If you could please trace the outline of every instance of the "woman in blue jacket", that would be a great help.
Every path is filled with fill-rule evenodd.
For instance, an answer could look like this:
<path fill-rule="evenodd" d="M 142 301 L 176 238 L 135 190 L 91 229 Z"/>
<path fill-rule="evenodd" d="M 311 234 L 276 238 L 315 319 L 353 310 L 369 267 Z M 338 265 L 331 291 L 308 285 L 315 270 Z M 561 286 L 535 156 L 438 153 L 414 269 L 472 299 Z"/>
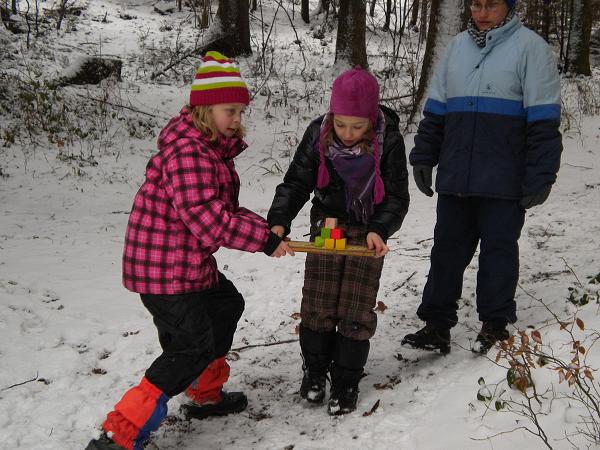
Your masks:
<path fill-rule="evenodd" d="M 461 295 L 464 271 L 471 260 L 479 242 L 480 250 L 477 283 L 477 310 L 483 325 L 473 350 L 485 353 L 499 340 L 508 338 L 507 324 L 516 322 L 516 305 L 514 300 L 519 268 L 518 240 L 524 223 L 525 210 L 542 203 L 547 199 L 559 168 L 562 148 L 560 131 L 560 81 L 554 57 L 545 41 L 523 25 L 514 12 L 514 0 L 473 0 L 468 28 L 452 40 L 434 75 L 410 159 L 416 184 L 425 195 L 432 196 L 432 169 L 437 165 L 435 189 L 438 193 L 437 214 L 430 270 L 417 315 L 427 324 L 424 328 L 405 337 L 402 343 L 417 348 L 450 352 L 450 330 L 457 322 L 457 302 Z"/>

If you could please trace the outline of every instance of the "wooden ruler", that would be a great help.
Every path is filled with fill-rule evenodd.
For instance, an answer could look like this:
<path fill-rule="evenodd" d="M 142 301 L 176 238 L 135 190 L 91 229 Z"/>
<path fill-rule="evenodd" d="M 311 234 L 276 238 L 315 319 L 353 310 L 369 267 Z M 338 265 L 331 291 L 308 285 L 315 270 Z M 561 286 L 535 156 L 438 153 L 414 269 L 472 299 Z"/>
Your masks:
<path fill-rule="evenodd" d="M 291 249 L 297 252 L 301 252 L 319 254 L 341 255 L 350 256 L 366 256 L 375 257 L 375 251 L 363 246 L 353 245 L 347 245 L 345 249 L 341 250 L 337 249 L 327 249 L 323 247 L 318 247 L 314 245 L 314 242 L 294 241 L 285 241 Z"/>

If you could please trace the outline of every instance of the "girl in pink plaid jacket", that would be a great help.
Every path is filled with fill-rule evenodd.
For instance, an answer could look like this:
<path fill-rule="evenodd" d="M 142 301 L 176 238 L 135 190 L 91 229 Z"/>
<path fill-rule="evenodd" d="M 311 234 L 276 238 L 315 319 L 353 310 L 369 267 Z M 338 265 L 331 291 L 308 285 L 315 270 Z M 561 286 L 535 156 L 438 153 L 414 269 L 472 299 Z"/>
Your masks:
<path fill-rule="evenodd" d="M 167 413 L 167 400 L 185 391 L 190 401 L 182 406 L 188 417 L 201 418 L 243 411 L 247 405 L 247 397 L 241 392 L 226 392 L 221 388 L 230 375 L 225 356 L 230 349 L 238 321 L 244 309 L 243 297 L 218 269 L 213 255 L 221 246 L 252 252 L 262 251 L 275 258 L 293 252 L 281 238 L 271 232 L 264 218 L 238 205 L 240 182 L 232 160 L 245 149 L 241 116 L 249 100 L 248 90 L 234 62 L 217 52 L 208 52 L 197 70 L 190 97 L 190 103 L 162 129 L 158 142 L 159 153 L 151 158 L 146 168 L 146 179 L 135 198 L 126 233 L 123 260 L 123 282 L 126 288 L 141 295 L 142 303 L 152 314 L 163 352 L 147 370 L 139 385 L 126 392 L 103 423 L 104 435 L 90 442 L 86 449 L 141 449 L 152 431 L 156 430 Z"/>

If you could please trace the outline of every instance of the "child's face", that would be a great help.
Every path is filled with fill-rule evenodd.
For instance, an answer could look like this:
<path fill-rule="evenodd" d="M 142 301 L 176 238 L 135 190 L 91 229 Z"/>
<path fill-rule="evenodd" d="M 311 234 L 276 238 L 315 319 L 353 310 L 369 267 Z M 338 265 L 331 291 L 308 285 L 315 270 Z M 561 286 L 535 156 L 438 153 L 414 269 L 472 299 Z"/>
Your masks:
<path fill-rule="evenodd" d="M 220 134 L 226 137 L 233 137 L 239 128 L 240 128 L 242 116 L 246 108 L 246 105 L 239 103 L 230 103 L 226 104 L 217 104 L 212 106 L 212 112 L 214 123 Z"/>
<path fill-rule="evenodd" d="M 353 116 L 337 115 L 336 113 L 333 117 L 334 130 L 338 138 L 347 146 L 352 146 L 365 137 L 366 134 L 369 129 L 369 119 L 360 117 Z"/>

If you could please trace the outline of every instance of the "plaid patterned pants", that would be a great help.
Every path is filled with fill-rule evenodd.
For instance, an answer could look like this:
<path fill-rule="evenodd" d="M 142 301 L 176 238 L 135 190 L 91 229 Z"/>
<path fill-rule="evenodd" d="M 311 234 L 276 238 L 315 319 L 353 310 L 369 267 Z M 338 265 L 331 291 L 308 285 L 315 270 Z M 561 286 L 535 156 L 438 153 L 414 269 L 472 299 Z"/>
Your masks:
<path fill-rule="evenodd" d="M 377 317 L 374 310 L 384 258 L 308 254 L 306 258 L 301 314 L 302 325 L 314 331 L 323 332 L 337 330 L 342 335 L 355 340 L 368 340 L 374 335 L 377 323 Z M 348 244 L 357 245 L 365 245 L 366 225 L 343 225 Z M 313 226 L 311 230 L 311 236 L 317 235 L 318 227 Z"/>

